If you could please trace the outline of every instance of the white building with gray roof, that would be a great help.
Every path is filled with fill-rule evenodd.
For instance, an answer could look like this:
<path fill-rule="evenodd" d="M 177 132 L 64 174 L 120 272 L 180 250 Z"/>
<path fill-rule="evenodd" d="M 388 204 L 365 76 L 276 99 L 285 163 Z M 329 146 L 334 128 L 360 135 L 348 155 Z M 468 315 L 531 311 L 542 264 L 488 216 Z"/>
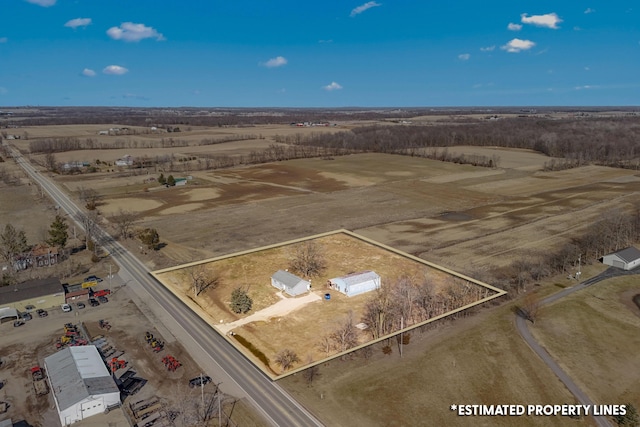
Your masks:
<path fill-rule="evenodd" d="M 640 250 L 634 247 L 630 247 L 625 249 L 606 255 L 602 258 L 602 263 L 606 265 L 612 266 L 626 270 L 630 270 L 640 266 Z"/>
<path fill-rule="evenodd" d="M 311 282 L 303 279 L 285 270 L 278 270 L 271 278 L 271 284 L 291 296 L 296 296 L 304 293 L 310 290 Z"/>
<path fill-rule="evenodd" d="M 381 279 L 379 275 L 373 271 L 365 271 L 361 272 L 353 273 L 347 275 L 335 278 L 329 280 L 330 287 L 350 297 L 375 290 L 376 289 L 380 288 L 381 283 Z"/>
<path fill-rule="evenodd" d="M 95 346 L 94 345 L 69 347 L 45 358 L 44 363 L 47 376 L 49 380 L 62 426 L 66 426 L 94 415 L 101 414 L 106 410 L 120 405 L 120 392 Z"/>

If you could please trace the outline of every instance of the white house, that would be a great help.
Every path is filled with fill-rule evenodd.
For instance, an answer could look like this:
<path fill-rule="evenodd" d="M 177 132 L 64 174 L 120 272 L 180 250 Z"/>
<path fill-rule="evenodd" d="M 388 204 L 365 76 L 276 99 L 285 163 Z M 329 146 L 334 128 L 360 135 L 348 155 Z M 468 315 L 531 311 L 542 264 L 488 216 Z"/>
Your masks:
<path fill-rule="evenodd" d="M 630 247 L 625 249 L 606 255 L 601 259 L 603 264 L 620 268 L 624 270 L 630 270 L 640 266 L 640 250 L 634 247 Z"/>
<path fill-rule="evenodd" d="M 295 275 L 283 270 L 278 270 L 271 278 L 271 284 L 291 296 L 296 296 L 306 292 L 310 289 L 311 283 Z"/>
<path fill-rule="evenodd" d="M 381 279 L 379 275 L 372 271 L 362 271 L 364 272 L 353 273 L 343 276 L 335 278 L 329 280 L 330 287 L 350 297 L 371 291 L 379 288 L 381 283 Z"/>
<path fill-rule="evenodd" d="M 120 392 L 114 380 L 109 373 L 96 347 L 90 345 L 69 347 L 45 358 L 44 362 L 45 370 L 53 392 L 54 400 L 62 426 L 69 425 L 95 415 L 104 413 L 107 408 L 112 408 L 120 405 Z"/>

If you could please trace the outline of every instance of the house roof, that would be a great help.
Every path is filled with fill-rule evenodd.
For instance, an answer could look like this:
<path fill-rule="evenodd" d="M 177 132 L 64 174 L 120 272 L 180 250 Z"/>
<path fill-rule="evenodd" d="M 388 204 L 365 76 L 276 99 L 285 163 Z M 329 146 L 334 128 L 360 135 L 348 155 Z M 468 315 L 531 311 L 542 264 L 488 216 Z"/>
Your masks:
<path fill-rule="evenodd" d="M 110 375 L 96 347 L 92 345 L 69 347 L 45 358 L 45 364 L 52 389 L 55 395 L 60 412 L 91 396 L 95 396 L 110 393 L 118 393 L 119 389 Z"/>
<path fill-rule="evenodd" d="M 44 279 L 37 279 L 28 281 L 12 286 L 8 286 L 0 287 L 0 305 L 8 304 L 28 299 L 59 293 L 64 293 L 64 290 L 60 282 L 57 278 L 48 278 Z"/>
<path fill-rule="evenodd" d="M 287 287 L 292 288 L 299 284 L 300 282 L 304 282 L 305 284 L 309 284 L 309 282 L 293 274 L 283 270 L 279 270 L 273 274 L 272 278 L 283 284 Z"/>
<path fill-rule="evenodd" d="M 36 245 L 32 248 L 31 253 L 34 256 L 39 256 L 49 254 L 58 254 L 58 250 L 59 249 L 54 246 L 50 246 L 46 244 L 41 243 Z"/>
<path fill-rule="evenodd" d="M 376 273 L 372 271 L 364 271 L 362 272 L 352 273 L 347 275 L 332 279 L 330 280 L 332 281 L 336 280 L 340 280 L 348 286 L 350 286 L 369 281 L 378 279 L 380 276 Z"/>
<path fill-rule="evenodd" d="M 628 263 L 629 263 L 640 258 L 640 250 L 634 247 L 631 247 L 615 252 L 615 256 L 616 255 L 624 261 Z"/>

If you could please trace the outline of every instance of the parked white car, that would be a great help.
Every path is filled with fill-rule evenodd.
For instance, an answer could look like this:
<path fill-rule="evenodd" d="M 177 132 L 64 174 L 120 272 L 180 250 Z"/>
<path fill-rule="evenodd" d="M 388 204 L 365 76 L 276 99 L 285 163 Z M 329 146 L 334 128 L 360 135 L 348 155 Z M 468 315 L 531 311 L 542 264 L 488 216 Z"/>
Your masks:
<path fill-rule="evenodd" d="M 72 309 L 70 305 L 65 303 L 61 305 L 61 308 L 63 312 L 68 312 L 72 311 Z"/>

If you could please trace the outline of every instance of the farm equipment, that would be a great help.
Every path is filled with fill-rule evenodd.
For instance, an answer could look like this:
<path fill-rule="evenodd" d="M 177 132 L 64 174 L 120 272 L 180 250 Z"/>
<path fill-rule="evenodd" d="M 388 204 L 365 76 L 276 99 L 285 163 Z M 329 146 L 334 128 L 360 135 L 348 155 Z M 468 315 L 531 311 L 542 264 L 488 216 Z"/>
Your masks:
<path fill-rule="evenodd" d="M 63 326 L 64 334 L 57 339 L 55 345 L 56 348 L 59 349 L 67 345 L 74 346 L 87 345 L 88 341 L 82 337 L 82 335 L 77 326 L 71 323 L 67 323 Z"/>
<path fill-rule="evenodd" d="M 113 357 L 109 363 L 110 368 L 112 373 L 118 370 L 118 369 L 122 369 L 126 367 L 128 363 L 124 360 L 118 359 L 117 357 Z"/>
<path fill-rule="evenodd" d="M 35 366 L 31 368 L 32 378 L 36 395 L 40 396 L 41 395 L 45 395 L 49 392 L 47 384 L 45 380 L 44 373 L 40 366 Z"/>
<path fill-rule="evenodd" d="M 181 363 L 171 355 L 167 355 L 162 358 L 162 361 L 167 369 L 172 372 L 174 371 L 181 366 Z"/>
<path fill-rule="evenodd" d="M 154 337 L 152 333 L 148 332 L 146 332 L 145 337 L 146 342 L 150 345 L 153 351 L 157 353 L 158 352 L 162 351 L 164 347 L 164 342 L 159 340 Z"/>
<path fill-rule="evenodd" d="M 100 321 L 99 319 L 99 327 L 108 331 L 112 328 L 111 327 L 110 323 L 106 320 L 101 319 Z"/>

